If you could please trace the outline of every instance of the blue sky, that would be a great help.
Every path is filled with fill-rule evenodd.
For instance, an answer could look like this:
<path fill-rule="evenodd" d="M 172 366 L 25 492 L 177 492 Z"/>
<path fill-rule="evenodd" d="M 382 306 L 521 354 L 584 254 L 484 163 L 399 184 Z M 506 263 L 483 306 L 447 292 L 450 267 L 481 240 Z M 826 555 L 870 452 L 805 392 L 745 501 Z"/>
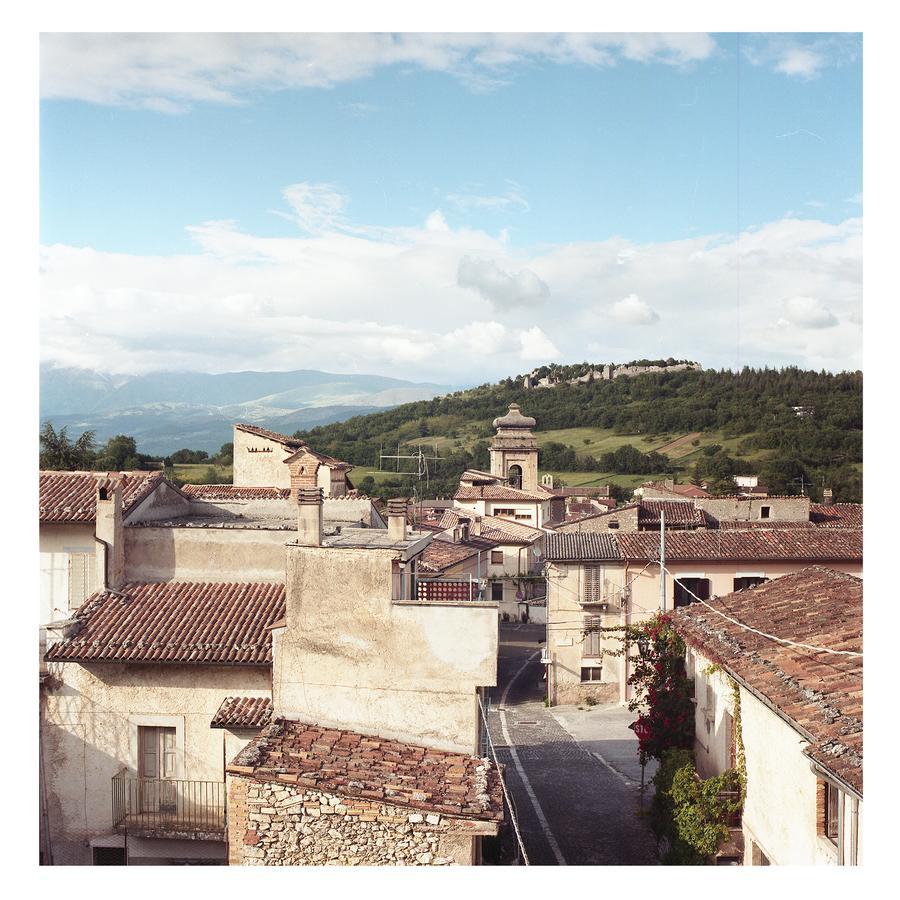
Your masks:
<path fill-rule="evenodd" d="M 302 36 L 45 36 L 42 42 L 41 236 L 44 247 L 43 356 L 48 361 L 116 370 L 322 367 L 444 380 L 464 361 L 476 382 L 521 371 L 543 362 L 661 355 L 692 356 L 709 365 L 796 364 L 837 369 L 861 366 L 861 38 L 853 35 L 731 35 L 655 37 L 468 36 L 463 38 Z M 138 342 L 132 334 L 135 315 L 155 319 Z M 234 328 L 250 321 L 242 346 L 235 347 Z"/>

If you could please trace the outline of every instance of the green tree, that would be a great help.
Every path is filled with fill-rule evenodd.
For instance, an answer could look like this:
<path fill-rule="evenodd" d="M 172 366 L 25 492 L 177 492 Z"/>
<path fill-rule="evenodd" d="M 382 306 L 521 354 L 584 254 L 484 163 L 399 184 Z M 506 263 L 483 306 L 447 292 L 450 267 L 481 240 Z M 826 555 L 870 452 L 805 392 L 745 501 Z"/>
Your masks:
<path fill-rule="evenodd" d="M 69 440 L 65 425 L 57 432 L 49 421 L 45 421 L 39 435 L 40 449 L 39 462 L 41 469 L 68 470 L 91 469 L 96 455 L 94 438 L 95 432 L 91 430 L 85 431 L 73 442 Z"/>
<path fill-rule="evenodd" d="M 132 436 L 118 435 L 109 439 L 100 453 L 98 462 L 103 469 L 114 471 L 124 471 L 135 468 L 140 462 L 135 440 Z"/>

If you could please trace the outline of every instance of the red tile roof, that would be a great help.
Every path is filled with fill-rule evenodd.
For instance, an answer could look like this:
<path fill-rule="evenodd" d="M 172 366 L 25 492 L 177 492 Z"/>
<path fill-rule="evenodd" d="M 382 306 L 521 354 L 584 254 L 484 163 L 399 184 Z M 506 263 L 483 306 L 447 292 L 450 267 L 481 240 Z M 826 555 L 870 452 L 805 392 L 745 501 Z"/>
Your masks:
<path fill-rule="evenodd" d="M 573 497 L 583 497 L 597 499 L 609 499 L 610 486 L 606 485 L 589 487 L 585 486 L 567 486 L 553 489 L 558 496 Z"/>
<path fill-rule="evenodd" d="M 662 482 L 646 482 L 641 487 L 647 487 L 658 491 L 662 491 L 688 498 L 702 497 L 710 497 L 711 495 L 696 485 L 688 483 L 675 483 L 672 487 L 668 487 Z"/>
<path fill-rule="evenodd" d="M 717 530 L 695 531 L 674 531 L 666 533 L 666 555 L 668 560 L 717 560 L 721 559 L 750 560 L 796 560 L 861 561 L 863 556 L 863 531 L 846 529 L 836 530 L 796 528 L 722 531 Z M 659 535 L 651 531 L 617 535 L 622 557 L 643 560 L 656 557 L 659 549 Z"/>
<path fill-rule="evenodd" d="M 791 646 L 754 633 L 719 616 L 699 603 L 674 610 L 673 625 L 684 640 L 713 662 L 719 664 L 776 707 L 812 745 L 806 751 L 821 766 L 862 794 L 863 696 L 863 657 L 838 655 Z M 862 651 L 862 580 L 816 566 L 775 579 L 757 587 L 711 600 L 710 605 L 744 624 L 782 639 L 837 650 Z"/>
<path fill-rule="evenodd" d="M 484 485 L 471 485 L 461 484 L 454 496 L 454 500 L 500 500 L 524 502 L 547 501 L 551 499 L 551 494 L 545 492 L 539 493 L 513 488 L 503 485 L 488 484 Z"/>
<path fill-rule="evenodd" d="M 272 699 L 267 697 L 226 697 L 217 711 L 211 723 L 210 728 L 227 728 L 231 729 L 246 728 L 258 729 L 266 726 L 269 722 L 272 710 Z"/>
<path fill-rule="evenodd" d="M 817 504 L 810 504 L 810 520 L 816 527 L 831 528 L 863 528 L 863 505 L 854 503 L 836 503 L 831 505 Z"/>
<path fill-rule="evenodd" d="M 266 727 L 241 752 L 226 769 L 231 774 L 242 775 L 265 781 L 277 781 L 339 795 L 381 801 L 394 805 L 463 818 L 499 822 L 503 819 L 503 797 L 498 771 L 490 760 L 343 730 L 335 730 L 279 718 Z"/>
<path fill-rule="evenodd" d="M 596 561 L 603 560 L 616 561 L 621 558 L 617 541 L 622 536 L 603 532 L 557 532 L 546 535 L 545 555 L 548 560 L 569 561 Z"/>
<path fill-rule="evenodd" d="M 276 442 L 293 449 L 301 448 L 306 446 L 306 442 L 296 438 L 269 430 L 261 427 L 248 424 L 237 423 L 234 427 L 244 432 Z"/>
<path fill-rule="evenodd" d="M 707 520 L 702 510 L 696 508 L 690 500 L 670 500 L 648 499 L 640 501 L 638 517 L 639 525 L 646 528 L 659 527 L 661 514 L 665 513 L 666 526 L 674 526 L 703 527 L 707 525 Z"/>
<path fill-rule="evenodd" d="M 713 526 L 721 530 L 745 530 L 768 529 L 796 529 L 811 528 L 815 527 L 813 523 L 809 521 L 795 521 L 785 520 L 781 521 L 768 519 L 769 520 L 719 520 L 717 524 Z"/>
<path fill-rule="evenodd" d="M 500 517 L 494 516 L 481 516 L 481 537 L 502 544 L 530 544 L 539 538 L 543 532 L 539 529 Z M 446 510 L 436 524 L 440 530 L 447 530 L 455 527 L 463 519 L 468 519 L 471 525 L 475 515 L 471 511 L 451 510 Z M 428 519 L 428 524 L 434 521 Z"/>
<path fill-rule="evenodd" d="M 282 583 L 224 583 L 166 582 L 162 583 L 128 583 L 119 592 L 101 591 L 88 598 L 77 611 L 78 631 L 72 636 L 52 645 L 44 657 L 50 661 L 210 664 L 258 666 L 271 664 L 270 624 L 285 615 L 285 589 Z"/>
<path fill-rule="evenodd" d="M 497 542 L 476 537 L 470 537 L 468 541 L 456 543 L 438 539 L 432 540 L 422 553 L 418 557 L 418 567 L 423 572 L 434 573 L 443 571 L 468 559 L 498 546 Z"/>
<path fill-rule="evenodd" d="M 98 482 L 114 479 L 121 479 L 123 488 L 123 514 L 127 515 L 136 505 L 165 480 L 162 472 L 140 471 L 117 472 L 59 471 L 42 470 L 39 476 L 39 512 L 41 522 L 94 522 L 96 518 L 96 494 Z"/>
<path fill-rule="evenodd" d="M 217 500 L 226 501 L 230 500 L 279 499 L 290 499 L 290 488 L 238 486 L 226 484 L 199 484 L 197 485 L 184 485 L 181 492 L 192 498 L 203 500 Z"/>

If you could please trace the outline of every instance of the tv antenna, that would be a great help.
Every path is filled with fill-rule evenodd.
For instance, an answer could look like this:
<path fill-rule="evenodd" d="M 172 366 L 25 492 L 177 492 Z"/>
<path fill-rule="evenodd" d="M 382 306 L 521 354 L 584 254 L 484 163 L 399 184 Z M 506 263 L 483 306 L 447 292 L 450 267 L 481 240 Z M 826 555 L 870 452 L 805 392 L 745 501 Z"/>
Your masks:
<path fill-rule="evenodd" d="M 446 459 L 437 455 L 436 447 L 432 446 L 430 456 L 425 454 L 422 443 L 416 445 L 416 453 L 401 454 L 401 444 L 398 442 L 396 454 L 384 454 L 382 446 L 379 456 L 379 471 L 393 472 L 406 477 L 415 477 L 420 480 L 424 479 L 427 487 L 433 466 L 428 465 Z M 385 460 L 394 460 L 394 468 L 385 468 Z M 401 461 L 403 461 L 401 470 Z"/>

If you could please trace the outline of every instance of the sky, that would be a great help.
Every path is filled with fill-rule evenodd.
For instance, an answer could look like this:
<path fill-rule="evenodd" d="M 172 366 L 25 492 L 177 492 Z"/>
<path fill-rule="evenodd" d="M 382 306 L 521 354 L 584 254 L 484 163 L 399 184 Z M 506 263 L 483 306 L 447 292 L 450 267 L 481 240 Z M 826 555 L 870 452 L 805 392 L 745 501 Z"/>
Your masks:
<path fill-rule="evenodd" d="M 862 368 L 862 39 L 855 34 L 457 34 L 120 34 L 54 34 L 41 37 L 41 361 L 117 373 L 313 369 L 380 374 L 455 385 L 483 383 L 553 362 L 622 362 L 642 357 L 692 358 L 711 368 L 791 365 L 836 371 Z"/>

